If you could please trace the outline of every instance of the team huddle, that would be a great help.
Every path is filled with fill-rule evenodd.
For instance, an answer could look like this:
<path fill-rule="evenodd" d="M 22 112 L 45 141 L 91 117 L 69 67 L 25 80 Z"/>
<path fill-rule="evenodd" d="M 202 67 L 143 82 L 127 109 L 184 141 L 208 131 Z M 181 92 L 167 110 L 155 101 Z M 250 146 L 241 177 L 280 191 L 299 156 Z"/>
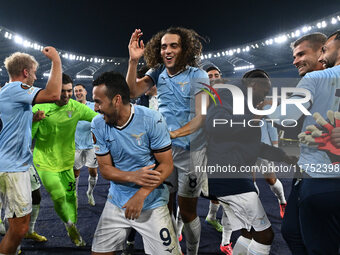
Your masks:
<path fill-rule="evenodd" d="M 178 27 L 158 32 L 144 46 L 141 29 L 137 29 L 132 33 L 129 44 L 129 64 L 126 76 L 112 71 L 100 74 L 93 82 L 93 103 L 86 100 L 87 91 L 83 84 L 73 84 L 71 77 L 62 72 L 61 58 L 54 47 L 46 47 L 41 51 L 52 63 L 49 79 L 44 90 L 33 86 L 39 64 L 32 55 L 16 52 L 6 58 L 4 63 L 10 79 L 0 90 L 0 206 L 9 225 L 7 232 L 0 218 L 0 233 L 4 234 L 0 244 L 0 254 L 20 254 L 20 244 L 23 237 L 46 243 L 47 238 L 37 233 L 34 228 L 38 216 L 41 197 L 39 177 L 53 203 L 55 211 L 65 226 L 67 235 L 76 246 L 85 246 L 86 244 L 76 226 L 78 205 L 77 197 L 80 169 L 85 165 L 89 171 L 87 195 L 89 205 L 95 206 L 94 190 L 98 178 L 97 167 L 103 178 L 111 182 L 105 205 L 93 237 L 92 254 L 116 254 L 117 250 L 127 254 L 126 245 L 134 241 L 135 230 L 142 236 L 145 254 L 183 254 L 180 245 L 183 232 L 186 242 L 186 255 L 199 254 L 201 225 L 197 210 L 198 197 L 202 196 L 210 200 L 209 210 L 206 221 L 222 234 L 220 249 L 222 253 L 230 255 L 269 255 L 274 233 L 259 196 L 254 176 L 250 173 L 220 177 L 209 176 L 203 171 L 197 171 L 197 166 L 232 165 L 238 170 L 245 166 L 265 166 L 269 168 L 277 163 L 301 166 L 293 181 L 290 196 L 286 201 L 282 184 L 273 172 L 262 173 L 277 199 L 282 219 L 282 234 L 292 254 L 338 254 L 340 242 L 340 183 L 339 176 L 340 143 L 340 30 L 327 37 L 320 33 L 305 35 L 292 44 L 294 63 L 302 79 L 296 87 L 310 91 L 311 98 L 301 105 L 313 115 L 304 116 L 293 104 L 286 105 L 286 115 L 281 115 L 281 104 L 273 112 L 265 116 L 254 115 L 251 108 L 262 110 L 271 106 L 272 102 L 265 99 L 271 90 L 271 79 L 265 70 L 258 69 L 250 70 L 243 75 L 239 89 L 252 100 L 252 107 L 245 105 L 243 116 L 235 115 L 232 95 L 228 89 L 218 87 L 226 82 L 219 68 L 211 65 L 204 70 L 199 67 L 202 48 L 199 35 L 194 30 Z M 299 159 L 278 148 L 277 130 L 266 122 L 266 117 L 275 120 L 275 126 L 281 130 L 282 118 L 302 122 Z M 227 119 L 235 122 L 251 121 L 259 125 L 255 128 L 241 125 L 216 125 L 216 119 Z M 137 75 L 137 65 L 143 56 L 148 68 L 142 75 Z M 326 165 L 326 171 L 316 172 L 308 168 L 312 164 Z M 132 103 L 132 99 L 146 97 L 148 107 Z M 234 245 L 230 242 L 232 231 L 241 230 L 241 234 Z M 209 91 L 218 91 L 218 98 L 208 100 Z M 222 207 L 222 223 L 215 218 L 218 208 Z M 301 99 L 302 95 L 296 92 L 289 99 Z M 179 208 L 173 208 L 175 200 Z M 76 100 L 71 99 L 73 92 Z"/>

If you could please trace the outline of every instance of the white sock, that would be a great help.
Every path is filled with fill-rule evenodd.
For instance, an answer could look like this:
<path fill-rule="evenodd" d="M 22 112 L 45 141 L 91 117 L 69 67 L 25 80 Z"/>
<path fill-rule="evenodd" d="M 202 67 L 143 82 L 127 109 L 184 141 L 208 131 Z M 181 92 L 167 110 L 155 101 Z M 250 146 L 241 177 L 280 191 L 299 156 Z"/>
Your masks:
<path fill-rule="evenodd" d="M 184 233 L 186 239 L 187 255 L 197 255 L 199 246 L 200 236 L 201 230 L 201 226 L 199 217 L 196 217 L 194 220 L 188 223 L 184 223 L 183 233 Z"/>
<path fill-rule="evenodd" d="M 237 240 L 234 247 L 233 248 L 233 254 L 236 255 L 247 255 L 248 249 L 248 247 L 251 242 L 251 240 L 242 236 L 240 236 Z"/>
<path fill-rule="evenodd" d="M 269 185 L 270 187 L 270 188 L 275 195 L 278 199 L 280 204 L 284 204 L 286 203 L 286 199 L 285 198 L 283 186 L 280 180 L 278 179 L 276 179 L 276 181 L 273 185 Z"/>
<path fill-rule="evenodd" d="M 258 187 L 255 181 L 254 180 L 254 185 L 258 195 L 259 197 L 260 193 L 260 192 Z"/>
<path fill-rule="evenodd" d="M 79 180 L 79 176 L 75 178 L 76 192 L 77 196 L 78 194 L 78 188 Z"/>
<path fill-rule="evenodd" d="M 222 219 L 222 224 L 223 228 L 222 237 L 221 245 L 224 246 L 230 243 L 230 239 L 232 234 L 232 228 L 228 218 L 227 217 L 225 212 L 223 212 Z"/>
<path fill-rule="evenodd" d="M 182 232 L 184 224 L 183 220 L 182 220 L 179 207 L 177 207 L 177 214 L 176 221 L 177 237 L 179 237 L 182 233 Z"/>
<path fill-rule="evenodd" d="M 40 204 L 38 205 L 32 205 L 32 209 L 31 216 L 30 220 L 28 233 L 33 233 L 34 231 L 35 226 L 37 218 L 38 218 L 40 208 Z"/>
<path fill-rule="evenodd" d="M 67 220 L 69 221 L 66 223 L 64 223 L 66 227 L 70 227 L 74 225 L 73 221 L 72 223 L 71 220 Z"/>
<path fill-rule="evenodd" d="M 171 213 L 171 218 L 173 227 L 176 234 L 177 236 L 177 223 L 173 213 Z"/>
<path fill-rule="evenodd" d="M 98 175 L 97 175 L 94 177 L 93 177 L 90 175 L 89 174 L 88 181 L 88 192 L 89 194 L 93 194 L 93 191 L 96 185 L 98 179 Z"/>
<path fill-rule="evenodd" d="M 209 207 L 209 211 L 207 217 L 208 219 L 212 220 L 216 220 L 216 215 L 218 210 L 220 206 L 220 204 L 215 204 L 210 201 Z"/>
<path fill-rule="evenodd" d="M 271 245 L 265 245 L 257 242 L 253 239 L 252 239 L 248 247 L 248 251 L 247 255 L 269 255 L 270 251 Z"/>
<path fill-rule="evenodd" d="M 21 244 L 18 245 L 20 246 L 18 246 L 16 251 L 15 254 L 16 255 L 18 255 L 21 248 Z"/>

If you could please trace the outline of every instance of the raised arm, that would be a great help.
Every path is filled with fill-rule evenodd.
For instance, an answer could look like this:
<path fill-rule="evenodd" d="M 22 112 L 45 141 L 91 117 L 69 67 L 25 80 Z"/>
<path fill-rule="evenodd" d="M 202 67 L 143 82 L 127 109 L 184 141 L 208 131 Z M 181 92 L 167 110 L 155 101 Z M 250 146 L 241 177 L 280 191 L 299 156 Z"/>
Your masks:
<path fill-rule="evenodd" d="M 62 66 L 60 57 L 58 53 L 54 47 L 45 47 L 42 51 L 43 54 L 50 59 L 52 63 L 50 76 L 45 89 L 41 90 L 34 99 L 33 104 L 45 103 L 49 102 L 53 102 L 60 99 L 61 90 L 62 86 Z"/>
<path fill-rule="evenodd" d="M 136 98 L 140 96 L 146 92 L 153 84 L 153 82 L 151 78 L 147 76 L 137 81 L 137 67 L 139 59 L 143 56 L 144 52 L 144 45 L 143 40 L 140 40 L 140 38 L 143 34 L 140 29 L 137 29 L 132 33 L 128 47 L 130 56 L 126 80 L 130 90 L 130 98 Z"/>

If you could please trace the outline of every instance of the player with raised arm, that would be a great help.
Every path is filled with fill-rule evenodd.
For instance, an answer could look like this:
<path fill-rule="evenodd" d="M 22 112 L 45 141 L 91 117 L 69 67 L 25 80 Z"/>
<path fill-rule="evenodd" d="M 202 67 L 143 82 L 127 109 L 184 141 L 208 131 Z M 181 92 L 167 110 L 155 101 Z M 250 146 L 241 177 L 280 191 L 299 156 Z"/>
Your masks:
<path fill-rule="evenodd" d="M 198 68 L 198 63 L 202 48 L 199 35 L 195 31 L 179 27 L 161 31 L 152 37 L 144 49 L 144 42 L 139 40 L 143 33 L 138 28 L 133 32 L 128 46 L 130 57 L 128 71 L 126 79 L 130 89 L 130 95 L 133 99 L 143 94 L 152 86 L 156 84 L 159 110 L 163 116 L 168 126 L 173 147 L 174 170 L 168 180 L 171 195 L 169 206 L 171 212 L 175 192 L 177 191 L 181 216 L 184 223 L 183 232 L 186 238 L 187 254 L 197 254 L 199 246 L 201 227 L 200 221 L 196 211 L 198 197 L 201 193 L 204 182 L 204 173 L 195 171 L 193 166 L 202 165 L 205 161 L 205 139 L 201 127 L 205 119 L 201 112 L 201 95 L 205 87 L 202 83 L 209 84 L 209 80 L 206 72 Z M 151 68 L 143 78 L 136 80 L 137 63 L 143 54 L 147 64 Z"/>
<path fill-rule="evenodd" d="M 2 202 L 5 210 L 5 217 L 8 218 L 9 228 L 0 244 L 0 254 L 14 254 L 29 228 L 30 215 L 32 208 L 31 186 L 29 168 L 32 163 L 32 155 L 30 150 L 32 139 L 32 105 L 41 103 L 57 101 L 60 97 L 61 85 L 61 61 L 58 53 L 54 47 L 45 47 L 41 52 L 52 61 L 51 74 L 45 89 L 40 89 L 33 86 L 36 76 L 38 64 L 34 57 L 25 53 L 17 52 L 6 58 L 4 63 L 8 73 L 10 80 L 0 91 L 0 202 Z"/>

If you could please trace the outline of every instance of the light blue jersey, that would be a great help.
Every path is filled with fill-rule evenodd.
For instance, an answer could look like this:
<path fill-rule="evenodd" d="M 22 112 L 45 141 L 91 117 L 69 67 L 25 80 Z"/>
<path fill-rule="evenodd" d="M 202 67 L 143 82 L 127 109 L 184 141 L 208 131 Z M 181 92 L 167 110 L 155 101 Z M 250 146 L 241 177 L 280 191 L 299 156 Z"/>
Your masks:
<path fill-rule="evenodd" d="M 32 133 L 31 135 L 33 113 L 32 115 L 32 104 L 36 95 L 40 89 L 35 87 L 24 84 L 21 82 L 17 81 L 6 84 L 0 91 L 0 172 L 14 172 L 27 171 L 32 163 L 32 156 L 30 148 L 32 141 Z"/>
<path fill-rule="evenodd" d="M 89 149 L 93 148 L 92 138 L 91 131 L 91 123 L 87 121 L 79 121 L 76 128 L 75 137 L 75 145 L 77 150 L 81 149 L 81 150 L 85 149 Z M 94 107 L 95 103 L 93 102 L 86 101 L 86 105 L 91 109 L 94 110 Z"/>
<path fill-rule="evenodd" d="M 267 121 L 263 120 L 265 125 L 261 126 L 261 142 L 270 145 L 271 147 L 273 143 L 271 142 L 275 141 L 278 141 L 278 135 L 277 130 L 274 126 L 273 128 L 272 122 L 266 122 Z"/>
<path fill-rule="evenodd" d="M 302 78 L 297 87 L 306 89 L 310 91 L 312 104 L 309 110 L 311 114 L 319 112 L 327 120 L 327 110 L 339 111 L 340 99 L 340 65 L 320 71 L 315 71 L 307 74 Z M 304 170 L 312 177 L 321 177 L 319 178 L 328 177 L 330 178 L 335 177 L 340 177 L 340 171 L 335 171 L 331 164 L 331 162 L 326 152 L 319 150 L 316 148 L 311 148 L 304 144 L 300 144 L 300 156 L 298 164 Z M 293 119 L 298 120 L 302 115 L 302 113 L 297 114 L 293 109 L 291 110 L 287 106 L 287 115 L 279 117 L 282 119 Z M 304 119 L 302 131 L 304 131 L 308 125 L 317 125 L 312 115 L 308 115 Z M 277 118 L 281 110 L 280 105 L 270 117 L 274 119 Z"/>
<path fill-rule="evenodd" d="M 170 77 L 167 72 L 166 68 L 162 65 L 159 69 L 151 69 L 145 74 L 152 79 L 157 88 L 157 92 L 159 112 L 163 115 L 166 121 L 169 131 L 173 131 L 182 127 L 195 117 L 195 95 L 202 92 L 202 88 L 207 88 L 198 82 L 201 82 L 209 85 L 209 79 L 207 73 L 199 68 L 189 67 L 178 74 Z M 177 138 L 172 140 L 173 144 L 187 150 L 191 149 L 194 150 L 201 149 L 205 144 L 206 139 L 201 128 L 198 131 L 188 136 Z"/>
<path fill-rule="evenodd" d="M 96 139 L 94 146 L 95 153 L 99 156 L 110 153 L 113 161 L 114 166 L 122 171 L 135 171 L 143 167 L 154 164 L 156 162 L 152 152 L 162 151 L 171 148 L 171 141 L 166 124 L 161 114 L 142 106 L 131 106 L 131 117 L 127 124 L 122 128 L 112 127 L 106 124 L 101 114 L 94 118 L 91 125 L 91 129 Z M 115 205 L 121 208 L 141 187 L 133 183 L 121 183 L 110 181 L 110 186 L 108 200 Z M 167 204 L 169 195 L 168 190 L 163 183 L 160 186 L 150 193 L 144 202 L 143 210 L 155 208 Z"/>

